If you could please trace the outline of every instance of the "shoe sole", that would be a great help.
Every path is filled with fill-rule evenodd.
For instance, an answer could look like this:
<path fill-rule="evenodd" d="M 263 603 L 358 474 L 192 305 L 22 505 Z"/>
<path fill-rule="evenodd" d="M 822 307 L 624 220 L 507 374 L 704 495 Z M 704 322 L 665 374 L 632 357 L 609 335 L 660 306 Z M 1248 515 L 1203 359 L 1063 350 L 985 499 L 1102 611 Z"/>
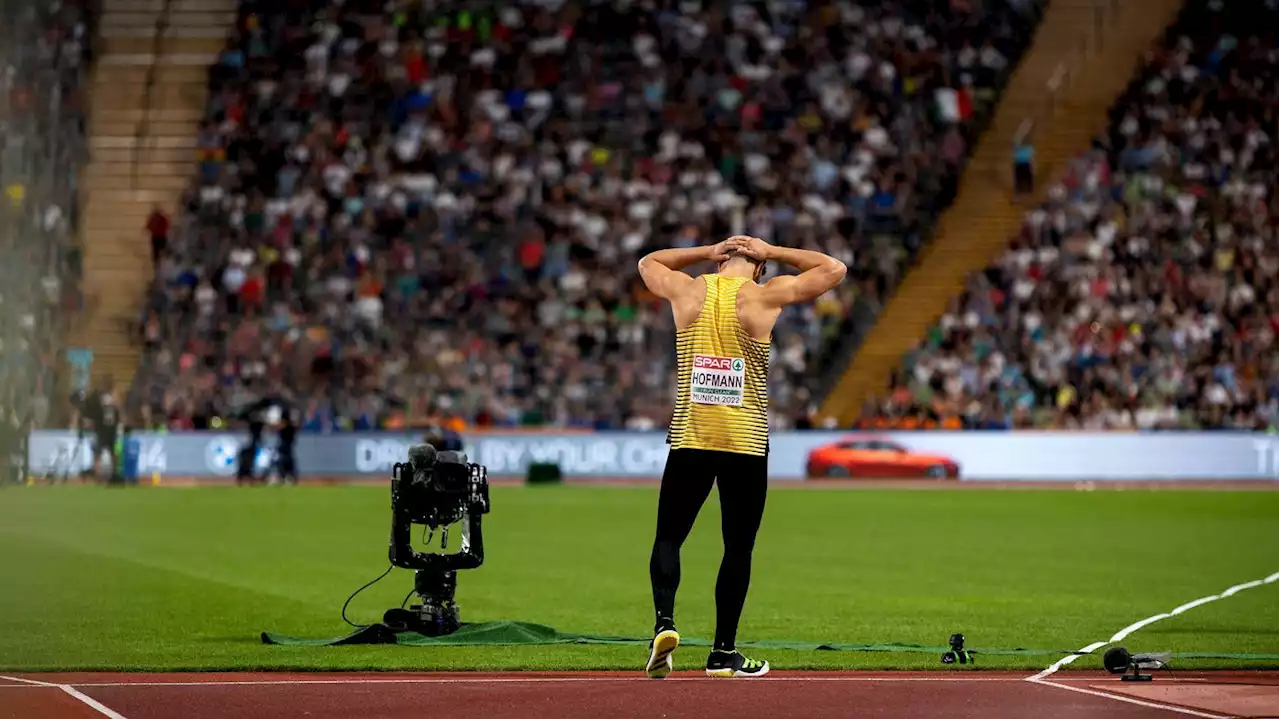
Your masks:
<path fill-rule="evenodd" d="M 765 661 L 761 670 L 753 672 L 745 672 L 740 670 L 728 669 L 706 669 L 707 676 L 715 678 L 756 678 L 765 676 L 770 672 L 770 665 Z"/>
<path fill-rule="evenodd" d="M 656 635 L 653 642 L 649 659 L 646 666 L 646 674 L 649 678 L 660 679 L 666 678 L 672 672 L 673 666 L 671 656 L 679 645 L 680 639 L 679 634 L 672 630 L 666 630 Z"/>

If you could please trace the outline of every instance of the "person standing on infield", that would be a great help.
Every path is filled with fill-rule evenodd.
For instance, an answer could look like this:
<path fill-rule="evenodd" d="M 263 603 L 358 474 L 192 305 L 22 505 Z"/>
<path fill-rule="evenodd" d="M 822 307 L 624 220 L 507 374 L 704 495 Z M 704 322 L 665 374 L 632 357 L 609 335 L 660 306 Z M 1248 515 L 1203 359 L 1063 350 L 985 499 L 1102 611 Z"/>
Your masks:
<path fill-rule="evenodd" d="M 768 673 L 769 663 L 746 658 L 736 650 L 736 632 L 749 585 L 752 550 L 766 501 L 768 448 L 767 385 L 772 329 L 784 306 L 812 301 L 841 282 L 847 272 L 844 263 L 815 251 L 775 247 L 755 237 L 735 236 L 710 247 L 665 249 L 648 254 L 639 263 L 639 273 L 649 290 L 670 302 L 676 325 L 677 395 L 667 439 L 671 447 L 660 485 L 656 534 L 649 567 L 657 622 L 645 673 L 652 678 L 665 678 L 673 669 L 672 655 L 680 642 L 673 618 L 675 597 L 680 578 L 680 549 L 713 485 L 718 485 L 724 552 L 715 588 L 716 626 L 714 645 L 706 664 L 706 674 L 715 677 L 758 677 Z M 802 272 L 759 282 L 770 259 L 796 267 Z M 717 263 L 716 272 L 693 277 L 680 270 L 703 260 Z"/>

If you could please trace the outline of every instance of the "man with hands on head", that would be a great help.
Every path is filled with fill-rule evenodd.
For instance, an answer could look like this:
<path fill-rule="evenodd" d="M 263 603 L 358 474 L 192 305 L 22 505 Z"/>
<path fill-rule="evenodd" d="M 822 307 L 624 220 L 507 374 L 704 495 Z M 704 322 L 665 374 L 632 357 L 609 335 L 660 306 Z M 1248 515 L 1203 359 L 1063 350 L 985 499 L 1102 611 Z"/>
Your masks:
<path fill-rule="evenodd" d="M 677 396 L 667 439 L 671 446 L 660 488 L 656 535 L 649 563 L 656 621 L 646 672 L 651 678 L 665 678 L 673 670 L 672 654 L 680 643 L 673 619 L 676 592 L 680 578 L 680 549 L 713 485 L 717 485 L 721 504 L 724 553 L 716 584 L 716 629 L 714 645 L 706 664 L 706 674 L 716 677 L 759 677 L 768 673 L 769 663 L 745 657 L 736 648 L 736 635 L 750 580 L 751 555 L 766 501 L 768 438 L 768 371 L 772 329 L 784 306 L 812 301 L 841 282 L 847 271 L 842 262 L 819 252 L 773 246 L 756 237 L 734 236 L 709 247 L 661 249 L 642 258 L 638 269 L 647 288 L 670 303 L 676 324 Z M 768 261 L 791 265 L 801 272 L 760 282 Z M 704 260 L 716 263 L 716 271 L 693 277 L 680 270 Z"/>

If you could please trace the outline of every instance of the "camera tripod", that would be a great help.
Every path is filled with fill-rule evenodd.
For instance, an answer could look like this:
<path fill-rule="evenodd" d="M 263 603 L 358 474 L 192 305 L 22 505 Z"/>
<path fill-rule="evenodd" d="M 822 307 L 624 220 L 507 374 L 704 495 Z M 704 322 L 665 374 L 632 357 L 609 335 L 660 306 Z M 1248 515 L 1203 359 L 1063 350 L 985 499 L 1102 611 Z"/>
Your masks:
<path fill-rule="evenodd" d="M 412 631 L 431 637 L 446 635 L 454 632 L 461 626 L 458 607 L 454 600 L 457 579 L 455 570 L 441 569 L 415 571 L 414 593 L 422 601 L 407 608 L 391 608 L 384 614 L 383 623 L 395 631 Z"/>

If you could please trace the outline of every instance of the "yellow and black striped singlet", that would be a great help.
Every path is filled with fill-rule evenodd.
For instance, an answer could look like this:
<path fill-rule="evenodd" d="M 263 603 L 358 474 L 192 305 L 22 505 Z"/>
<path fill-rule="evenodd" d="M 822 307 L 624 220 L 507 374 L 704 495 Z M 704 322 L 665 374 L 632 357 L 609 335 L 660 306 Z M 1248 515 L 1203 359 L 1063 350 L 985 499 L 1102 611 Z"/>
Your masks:
<path fill-rule="evenodd" d="M 768 373 L 771 343 L 752 338 L 739 322 L 737 310 L 738 291 L 750 278 L 705 274 L 706 296 L 700 312 L 691 326 L 677 331 L 677 395 L 667 439 L 673 449 L 683 448 L 724 451 L 766 457 L 768 450 Z"/>

